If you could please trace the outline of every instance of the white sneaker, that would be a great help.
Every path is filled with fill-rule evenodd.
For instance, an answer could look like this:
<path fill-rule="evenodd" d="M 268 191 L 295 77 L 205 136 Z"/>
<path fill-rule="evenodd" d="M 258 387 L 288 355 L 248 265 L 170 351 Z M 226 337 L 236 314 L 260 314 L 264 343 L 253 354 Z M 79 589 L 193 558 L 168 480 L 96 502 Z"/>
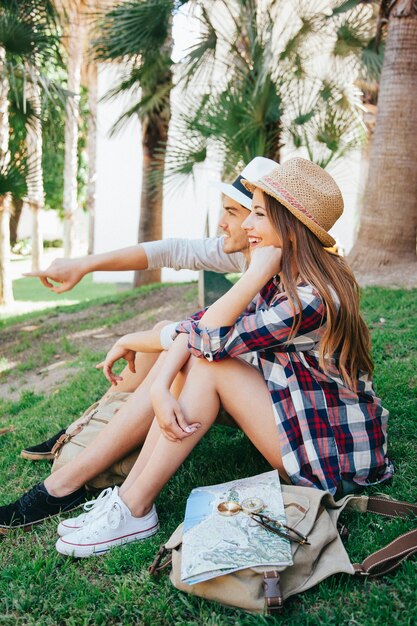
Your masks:
<path fill-rule="evenodd" d="M 84 504 L 83 508 L 86 512 L 79 515 L 77 517 L 69 518 L 60 522 L 57 531 L 60 536 L 64 536 L 80 529 L 90 520 L 118 496 L 118 487 L 111 488 L 111 487 L 101 492 L 97 498 Z"/>
<path fill-rule="evenodd" d="M 133 517 L 130 510 L 117 494 L 112 504 L 104 507 L 78 530 L 59 538 L 56 544 L 57 551 L 62 554 L 77 557 L 87 557 L 108 551 L 110 548 L 146 538 L 156 533 L 159 529 L 159 524 L 155 506 L 145 516 L 138 518 Z"/>

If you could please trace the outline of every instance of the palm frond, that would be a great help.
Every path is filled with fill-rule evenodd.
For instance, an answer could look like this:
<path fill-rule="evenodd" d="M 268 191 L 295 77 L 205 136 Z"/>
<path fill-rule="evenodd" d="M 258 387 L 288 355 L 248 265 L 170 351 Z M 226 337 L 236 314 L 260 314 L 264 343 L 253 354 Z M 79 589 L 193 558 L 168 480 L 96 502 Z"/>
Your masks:
<path fill-rule="evenodd" d="M 14 90 L 9 92 L 9 123 L 10 127 L 13 131 L 13 137 L 25 137 L 27 128 L 32 127 L 36 119 L 39 119 L 39 114 L 34 109 L 31 102 L 25 98 L 23 81 L 16 82 L 15 83 L 15 89 L 18 85 L 18 91 Z M 12 141 L 12 136 L 8 142 Z M 12 147 L 11 150 L 13 152 Z"/>
<path fill-rule="evenodd" d="M 298 148 L 303 147 L 307 150 L 309 158 L 324 168 L 331 162 L 339 159 L 352 149 L 360 147 L 366 138 L 366 129 L 362 117 L 362 108 L 358 91 L 353 89 L 349 92 L 327 79 L 322 85 L 319 81 L 309 86 L 310 97 L 307 101 L 308 107 L 300 111 L 298 116 L 294 117 L 286 129 L 291 137 L 294 147 Z"/>
<path fill-rule="evenodd" d="M 119 98 L 128 99 L 130 103 L 127 108 L 114 124 L 110 132 L 111 136 L 118 133 L 132 117 L 137 117 L 143 121 L 148 117 L 159 115 L 163 118 L 169 116 L 170 98 L 170 93 L 172 89 L 171 60 L 166 57 L 155 56 L 154 63 L 149 59 L 147 63 L 136 66 L 133 64 L 128 72 L 121 78 L 117 84 L 107 91 L 101 99 L 101 103 Z"/>
<path fill-rule="evenodd" d="M 279 151 L 281 130 L 280 121 L 282 113 L 282 97 L 269 75 L 254 80 L 250 75 L 245 82 L 229 84 L 228 88 L 219 94 L 207 95 L 198 105 L 189 106 L 189 111 L 181 117 L 185 134 L 196 134 L 207 141 L 211 139 L 216 141 L 225 155 L 225 173 L 231 175 L 242 162 L 246 163 L 256 155 L 276 156 Z"/>
<path fill-rule="evenodd" d="M 3 67 L 3 72 L 6 76 L 9 82 L 11 92 L 15 99 L 16 104 L 21 104 L 24 110 L 27 105 L 26 97 L 24 92 L 22 100 L 20 94 L 20 85 L 29 82 L 37 83 L 40 87 L 42 92 L 42 97 L 52 102 L 59 101 L 65 105 L 67 98 L 75 95 L 62 86 L 62 80 L 59 78 L 51 78 L 46 74 L 38 72 L 36 68 L 28 64 L 24 65 L 20 64 L 16 64 L 10 61 L 5 63 Z"/>
<path fill-rule="evenodd" d="M 353 9 L 363 2 L 363 0 L 344 0 L 341 4 L 332 9 L 332 11 L 331 15 L 334 16 L 344 13 Z"/>
<path fill-rule="evenodd" d="M 129 106 L 113 125 L 110 131 L 110 136 L 114 136 L 124 128 L 127 122 L 131 120 L 134 117 L 138 117 L 141 121 L 146 123 L 148 118 L 153 118 L 157 119 L 166 107 L 169 100 L 169 96 L 171 89 L 171 84 L 166 84 L 164 85 L 159 85 L 157 90 L 151 93 L 146 94 Z"/>
<path fill-rule="evenodd" d="M 12 195 L 17 198 L 23 198 L 27 192 L 27 184 L 26 180 L 27 172 L 27 163 L 25 159 L 14 159 L 7 165 L 0 163 L 0 196 L 10 193 Z"/>
<path fill-rule="evenodd" d="M 382 41 L 378 47 L 377 44 L 376 37 L 372 37 L 366 44 L 361 52 L 360 57 L 361 62 L 360 77 L 363 80 L 371 82 L 379 81 L 382 69 L 384 59 L 385 47 L 385 43 Z"/>
<path fill-rule="evenodd" d="M 179 192 L 190 179 L 194 181 L 195 167 L 204 162 L 207 156 L 207 141 L 202 138 L 196 138 L 189 135 L 182 135 L 180 144 L 174 141 L 171 133 L 171 139 L 168 146 L 160 146 L 158 153 L 158 158 L 163 161 L 164 169 L 160 168 L 160 172 L 167 190 L 173 193 Z"/>
<path fill-rule="evenodd" d="M 209 85 L 212 81 L 212 77 L 216 68 L 216 54 L 218 42 L 218 34 L 204 5 L 201 9 L 202 13 L 199 19 L 201 26 L 201 30 L 199 38 L 196 44 L 190 48 L 182 62 L 183 67 L 186 68 L 184 75 L 186 87 L 192 81 L 200 81 Z"/>
<path fill-rule="evenodd" d="M 151 52 L 160 51 L 167 40 L 171 16 L 175 6 L 174 0 L 129 0 L 126 2 L 122 2 L 113 9 L 104 15 L 97 25 L 97 30 L 99 34 L 93 43 L 94 55 L 97 60 L 120 60 L 126 57 L 131 59 L 144 57 Z"/>
<path fill-rule="evenodd" d="M 317 16 L 302 16 L 300 19 L 301 23 L 296 33 L 289 38 L 279 56 L 280 60 L 290 60 L 300 55 L 300 48 L 311 34 L 315 33 L 319 27 L 319 22 Z"/>
<path fill-rule="evenodd" d="M 27 61 L 39 67 L 53 56 L 60 58 L 59 39 L 59 30 L 57 16 L 51 1 L 47 0 L 42 1 L 38 0 L 10 0 L 6 2 L 2 2 L 0 10 L 0 44 L 5 49 L 7 58 L 17 64 Z"/>

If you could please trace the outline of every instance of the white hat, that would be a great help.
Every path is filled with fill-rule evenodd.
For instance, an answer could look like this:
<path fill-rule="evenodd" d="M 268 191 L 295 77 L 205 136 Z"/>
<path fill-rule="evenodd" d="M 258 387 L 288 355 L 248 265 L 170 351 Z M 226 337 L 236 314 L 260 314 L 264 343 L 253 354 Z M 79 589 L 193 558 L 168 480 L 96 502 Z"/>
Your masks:
<path fill-rule="evenodd" d="M 250 210 L 252 201 L 252 193 L 247 190 L 242 184 L 242 179 L 257 180 L 268 173 L 277 165 L 276 162 L 270 159 L 262 157 L 256 157 L 250 161 L 238 176 L 232 183 L 217 182 L 211 183 L 223 192 L 227 196 L 231 198 Z"/>

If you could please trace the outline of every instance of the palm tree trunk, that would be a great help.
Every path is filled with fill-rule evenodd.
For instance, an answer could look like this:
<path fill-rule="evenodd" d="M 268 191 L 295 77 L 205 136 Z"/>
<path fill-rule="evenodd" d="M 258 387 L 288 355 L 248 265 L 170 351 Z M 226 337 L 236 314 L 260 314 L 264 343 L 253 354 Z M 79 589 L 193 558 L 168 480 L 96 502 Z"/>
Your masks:
<path fill-rule="evenodd" d="M 32 213 L 32 271 L 39 271 L 43 249 L 43 242 L 40 227 L 40 211 L 44 206 L 44 190 L 42 164 L 42 135 L 41 112 L 41 95 L 36 73 L 37 72 L 27 64 L 31 78 L 27 84 L 27 96 L 32 105 L 35 116 L 27 128 L 26 142 L 28 155 L 27 195 L 29 207 Z"/>
<path fill-rule="evenodd" d="M 164 162 L 161 156 L 157 154 L 157 148 L 167 141 L 169 119 L 151 121 L 143 125 L 142 136 L 143 157 L 142 176 L 141 207 L 138 242 L 158 240 L 162 238 L 163 187 L 163 166 Z M 161 281 L 161 269 L 145 271 L 135 271 L 134 287 Z"/>
<path fill-rule="evenodd" d="M 384 63 L 380 81 L 377 119 L 371 154 L 368 177 L 358 237 L 349 259 L 355 269 L 376 268 L 397 263 L 416 262 L 417 206 L 417 117 L 414 113 L 417 99 L 417 11 L 414 4 L 409 1 L 399 3 L 392 12 L 389 21 Z M 404 12 L 404 5 L 408 5 L 408 11 Z"/>
<path fill-rule="evenodd" d="M 171 114 L 169 94 L 159 112 L 152 112 L 142 123 L 142 141 L 143 155 L 142 178 L 141 206 L 138 239 L 138 243 L 162 239 L 163 193 L 163 178 L 165 159 L 165 154 L 160 151 L 165 148 L 168 140 L 168 133 Z M 134 278 L 134 287 L 161 281 L 161 269 L 156 270 L 136 271 Z M 173 47 L 172 28 L 172 15 L 169 22 L 167 37 L 161 51 L 161 55 L 171 56 Z M 168 85 L 169 93 L 173 85 L 173 76 L 170 66 L 161 74 L 160 83 Z"/>
<path fill-rule="evenodd" d="M 19 222 L 23 207 L 23 198 L 18 198 L 12 197 L 12 207 L 10 225 L 10 243 L 12 247 L 17 241 L 17 237 Z"/>
<path fill-rule="evenodd" d="M 83 30 L 80 23 L 80 17 L 74 9 L 69 19 L 68 32 L 68 89 L 72 95 L 67 100 L 66 109 L 65 132 L 64 188 L 63 196 L 64 220 L 64 257 L 71 257 L 73 250 L 73 229 L 74 215 L 77 209 L 78 134 L 79 107 L 81 80 L 81 70 L 83 46 Z"/>
<path fill-rule="evenodd" d="M 96 175 L 97 177 L 96 164 L 97 134 L 97 110 L 98 94 L 97 71 L 97 64 L 92 62 L 89 68 L 88 77 L 88 107 L 89 111 L 88 132 L 88 170 L 87 193 L 87 208 L 89 220 L 88 254 L 94 254 L 94 232 L 95 216 L 96 194 Z"/>
<path fill-rule="evenodd" d="M 10 270 L 10 223 L 11 203 L 10 194 L 5 195 L 0 197 L 0 306 L 10 306 L 14 301 L 12 286 L 12 280 Z"/>
<path fill-rule="evenodd" d="M 13 298 L 12 283 L 10 271 L 10 230 L 11 198 L 9 193 L 0 197 L 0 306 L 7 306 L 13 303 Z M 0 167 L 7 166 L 10 159 L 9 146 L 9 129 L 8 102 L 9 84 L 4 71 L 4 66 L 6 57 L 4 48 L 0 47 Z"/>

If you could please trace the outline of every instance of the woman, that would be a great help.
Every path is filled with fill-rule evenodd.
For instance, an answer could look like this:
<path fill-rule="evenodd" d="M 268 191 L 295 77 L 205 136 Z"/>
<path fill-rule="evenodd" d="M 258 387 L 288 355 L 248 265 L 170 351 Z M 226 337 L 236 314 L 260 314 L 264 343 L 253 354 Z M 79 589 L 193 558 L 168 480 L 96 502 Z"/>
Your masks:
<path fill-rule="evenodd" d="M 297 158 L 276 167 L 260 179 L 243 183 L 253 194 L 252 212 L 243 224 L 252 250 L 250 267 L 231 290 L 210 307 L 177 327 L 178 336 L 170 349 L 162 371 L 153 385 L 152 396 L 156 417 L 137 462 L 120 491 L 115 490 L 89 512 L 71 522 L 78 530 L 70 533 L 61 523 L 57 550 L 66 555 L 85 556 L 104 551 L 115 545 L 146 537 L 158 530 L 158 522 L 154 502 L 160 491 L 215 420 L 220 404 L 229 412 L 259 450 L 285 481 L 341 493 L 386 480 L 392 476 L 392 468 L 386 456 L 386 431 L 388 415 L 372 389 L 369 333 L 360 315 L 357 283 L 344 260 L 325 249 L 335 243 L 328 231 L 344 210 L 339 188 L 331 177 L 318 166 L 306 160 Z M 176 374 L 192 353 L 197 359 L 190 371 L 178 402 L 169 391 Z M 254 350 L 258 355 L 259 370 L 235 357 Z"/>

